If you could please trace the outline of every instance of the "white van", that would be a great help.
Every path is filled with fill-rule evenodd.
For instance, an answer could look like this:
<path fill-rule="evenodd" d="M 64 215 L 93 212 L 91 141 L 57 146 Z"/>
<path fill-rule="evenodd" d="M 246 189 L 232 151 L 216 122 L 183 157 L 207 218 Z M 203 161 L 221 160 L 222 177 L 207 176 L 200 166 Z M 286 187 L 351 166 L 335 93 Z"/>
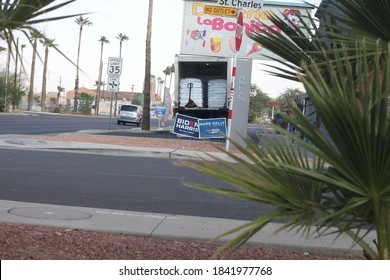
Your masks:
<path fill-rule="evenodd" d="M 137 124 L 137 126 L 140 126 L 142 122 L 143 110 L 142 106 L 134 105 L 121 105 L 117 116 L 117 124 L 120 125 L 120 124 L 133 123 Z"/>

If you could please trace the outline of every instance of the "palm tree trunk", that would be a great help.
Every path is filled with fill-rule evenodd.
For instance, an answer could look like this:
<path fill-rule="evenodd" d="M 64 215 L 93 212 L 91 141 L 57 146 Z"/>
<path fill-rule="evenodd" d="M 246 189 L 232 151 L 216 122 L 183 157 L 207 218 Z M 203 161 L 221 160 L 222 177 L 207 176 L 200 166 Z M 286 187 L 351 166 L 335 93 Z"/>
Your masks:
<path fill-rule="evenodd" d="M 150 89 L 151 67 L 151 42 L 152 24 L 153 4 L 153 0 L 149 0 L 148 25 L 147 26 L 146 47 L 145 65 L 145 69 L 144 92 L 144 105 L 142 125 L 142 130 L 150 130 Z"/>
<path fill-rule="evenodd" d="M 97 92 L 96 105 L 95 103 L 96 108 L 95 110 L 97 116 L 99 113 L 99 111 L 101 91 L 102 81 L 101 83 L 102 75 L 103 62 L 102 60 L 100 61 L 99 72 L 98 83 Z"/>
<path fill-rule="evenodd" d="M 118 98 L 119 88 L 119 84 L 118 87 L 118 92 L 115 93 L 115 104 L 114 109 L 115 107 L 114 113 L 114 117 L 116 117 L 118 108 Z M 121 58 L 122 50 L 122 41 L 120 41 L 120 45 L 119 58 Z M 120 82 L 119 83 L 120 85 Z"/>
<path fill-rule="evenodd" d="M 31 111 L 33 103 L 33 98 L 34 92 L 33 94 L 34 88 L 34 82 L 35 70 L 35 66 L 37 50 L 37 38 L 34 38 L 33 48 L 33 52 L 31 66 L 30 85 L 28 99 L 28 106 L 27 110 L 30 111 Z"/>
<path fill-rule="evenodd" d="M 172 80 L 172 76 L 174 72 L 171 71 L 170 76 L 169 90 L 169 94 L 170 96 L 171 88 Z"/>
<path fill-rule="evenodd" d="M 46 111 L 46 80 L 48 60 L 49 47 L 50 46 L 46 45 L 45 52 L 45 56 L 43 74 L 42 86 L 41 101 L 41 111 L 44 112 Z"/>
<path fill-rule="evenodd" d="M 378 237 L 377 245 L 378 249 L 379 259 L 384 260 L 390 260 L 390 251 L 389 253 L 390 247 L 390 207 L 386 206 L 378 197 L 377 203 L 375 203 L 377 209 L 374 209 L 375 217 L 375 223 L 377 226 L 377 239 Z"/>
<path fill-rule="evenodd" d="M 23 50 L 25 47 L 26 46 L 22 44 L 21 47 L 20 63 L 19 73 L 18 78 L 18 82 L 20 86 L 21 82 L 22 71 L 26 71 L 24 70 L 23 61 Z"/>
<path fill-rule="evenodd" d="M 95 107 L 96 108 L 95 110 L 97 116 L 99 113 L 100 99 L 101 85 L 102 73 L 103 63 L 102 59 L 103 53 L 103 47 L 104 43 L 102 40 L 101 45 L 101 51 L 100 56 L 99 71 L 98 82 L 97 95 Z"/>
<path fill-rule="evenodd" d="M 80 55 L 81 43 L 81 39 L 83 27 L 82 23 L 80 26 L 79 32 L 79 36 L 78 49 L 77 56 L 76 75 L 75 85 L 74 106 L 74 110 L 76 113 L 78 109 L 79 91 L 78 93 L 79 85 L 79 63 Z"/>
<path fill-rule="evenodd" d="M 15 89 L 17 86 L 18 69 L 19 50 L 19 38 L 17 38 L 16 48 L 15 63 L 14 80 L 14 84 L 13 82 Z"/>

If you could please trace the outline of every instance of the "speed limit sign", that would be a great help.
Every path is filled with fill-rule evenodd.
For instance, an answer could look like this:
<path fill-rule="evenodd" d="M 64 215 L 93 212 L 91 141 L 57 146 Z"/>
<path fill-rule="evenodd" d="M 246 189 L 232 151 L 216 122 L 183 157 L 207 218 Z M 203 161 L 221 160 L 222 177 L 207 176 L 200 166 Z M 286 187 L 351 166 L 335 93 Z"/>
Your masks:
<path fill-rule="evenodd" d="M 108 63 L 107 74 L 110 75 L 121 75 L 122 69 L 122 58 L 113 57 L 109 57 L 108 59 Z"/>

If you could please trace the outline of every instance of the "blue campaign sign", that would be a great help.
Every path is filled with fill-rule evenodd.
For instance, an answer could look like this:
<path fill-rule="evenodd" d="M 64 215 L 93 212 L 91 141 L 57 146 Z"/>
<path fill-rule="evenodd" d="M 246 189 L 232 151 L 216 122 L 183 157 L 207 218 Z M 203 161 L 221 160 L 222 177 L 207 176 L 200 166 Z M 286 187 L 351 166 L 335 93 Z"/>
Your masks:
<path fill-rule="evenodd" d="M 167 110 L 165 106 L 156 106 L 155 109 L 155 114 L 158 115 L 165 115 Z"/>
<path fill-rule="evenodd" d="M 176 119 L 174 124 L 173 133 L 180 135 L 196 138 L 199 138 L 199 129 L 198 118 L 196 118 L 180 114 L 176 114 Z"/>
<path fill-rule="evenodd" d="M 199 119 L 199 138 L 223 138 L 226 134 L 226 119 L 224 118 L 211 118 L 209 119 Z"/>

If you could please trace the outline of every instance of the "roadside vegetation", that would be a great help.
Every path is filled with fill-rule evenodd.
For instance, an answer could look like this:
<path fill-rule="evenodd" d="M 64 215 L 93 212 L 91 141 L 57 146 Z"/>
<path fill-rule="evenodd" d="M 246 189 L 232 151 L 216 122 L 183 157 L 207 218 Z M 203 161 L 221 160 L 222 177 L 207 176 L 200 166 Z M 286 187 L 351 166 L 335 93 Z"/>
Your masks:
<path fill-rule="evenodd" d="M 32 107 L 34 98 L 33 89 L 34 85 L 35 65 L 37 44 L 38 40 L 42 42 L 46 45 L 44 61 L 45 67 L 47 66 L 48 56 L 48 48 L 52 47 L 72 63 L 74 63 L 62 53 L 54 43 L 54 39 L 49 39 L 38 28 L 39 24 L 51 22 L 79 16 L 80 14 L 57 16 L 50 16 L 53 12 L 62 8 L 76 1 L 71 0 L 60 3 L 54 0 L 12 0 L 10 1 L 0 1 L 0 10 L 2 15 L 0 18 L 0 43 L 1 41 L 0 51 L 7 52 L 7 59 L 5 67 L 5 72 L 2 76 L 2 81 L 0 97 L 0 111 L 7 112 L 19 104 L 23 95 L 28 91 L 28 110 Z M 26 74 L 26 70 L 23 65 L 23 49 L 27 46 L 23 44 L 19 45 L 19 39 L 16 34 L 26 37 L 31 46 L 34 50 L 30 75 L 30 84 L 29 89 L 24 89 L 24 82 L 21 78 L 22 73 Z M 43 74 L 43 84 L 41 102 L 45 102 L 46 98 L 46 69 Z M 15 60 L 15 69 L 10 69 L 11 58 Z M 41 106 L 42 110 L 45 110 L 45 106 Z M 17 64 L 20 60 L 20 66 Z"/>
<path fill-rule="evenodd" d="M 320 9 L 320 27 L 316 28 L 314 16 L 310 16 L 311 26 L 303 25 L 303 29 L 294 28 L 285 18 L 271 17 L 271 22 L 283 30 L 285 35 L 256 31 L 251 34 L 252 38 L 277 55 L 285 68 L 274 68 L 274 74 L 283 78 L 301 81 L 307 94 L 317 111 L 321 123 L 312 124 L 296 106 L 289 106 L 295 116 L 284 114 L 283 119 L 300 128 L 305 140 L 298 137 L 277 126 L 273 126 L 274 130 L 285 135 L 288 140 L 260 139 L 263 149 L 250 139 L 246 141 L 246 147 L 233 143 L 250 161 L 245 160 L 221 149 L 225 153 L 234 159 L 237 163 L 226 162 L 215 157 L 215 161 L 183 162 L 181 164 L 231 184 L 235 188 L 227 189 L 189 183 L 193 187 L 220 194 L 276 206 L 275 210 L 225 234 L 239 234 L 225 245 L 215 254 L 228 251 L 233 252 L 248 241 L 251 237 L 271 222 L 281 219 L 285 221 L 276 232 L 283 230 L 293 230 L 298 234 L 320 236 L 333 232 L 350 236 L 356 245 L 362 247 L 362 254 L 369 259 L 390 259 L 390 138 L 389 115 L 390 67 L 390 34 L 388 26 L 388 15 L 390 11 L 389 0 L 365 1 L 329 0 Z M 367 234 L 373 230 L 376 234 L 375 240 L 367 240 Z"/>

